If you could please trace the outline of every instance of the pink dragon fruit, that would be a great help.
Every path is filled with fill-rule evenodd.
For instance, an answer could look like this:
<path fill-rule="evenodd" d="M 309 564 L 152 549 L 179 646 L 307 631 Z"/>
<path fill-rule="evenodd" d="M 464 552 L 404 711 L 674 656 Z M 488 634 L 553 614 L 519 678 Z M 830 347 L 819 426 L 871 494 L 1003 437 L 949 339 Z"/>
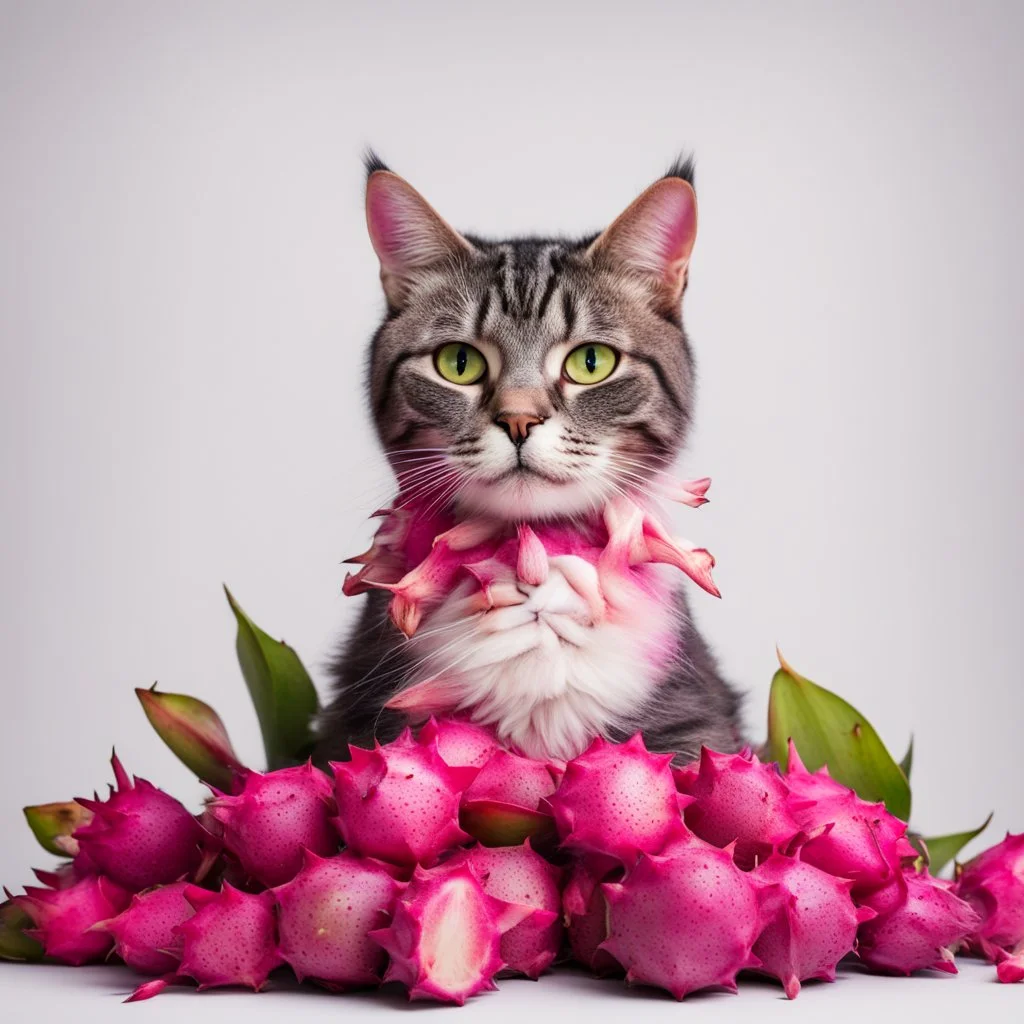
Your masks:
<path fill-rule="evenodd" d="M 435 742 L 417 743 L 408 729 L 392 743 L 369 750 L 350 747 L 352 761 L 332 763 L 339 816 L 335 822 L 343 840 L 352 852 L 402 865 L 433 864 L 444 851 L 469 841 L 470 837 L 458 826 L 458 807 L 463 792 L 478 772 L 476 768 L 452 767 L 443 762 Z"/>
<path fill-rule="evenodd" d="M 1024 833 L 1013 835 L 1008 832 L 1004 840 L 978 855 L 959 869 L 955 892 L 970 904 L 981 918 L 981 924 L 970 936 L 968 945 L 971 950 L 999 965 L 999 980 L 1006 982 L 1022 980 L 1024 960 Z"/>
<path fill-rule="evenodd" d="M 275 901 L 273 893 L 267 891 L 256 894 L 243 893 L 225 882 L 219 894 L 191 885 L 184 894 L 196 913 L 174 929 L 182 944 L 179 974 L 196 980 L 200 990 L 224 986 L 242 986 L 258 991 L 264 986 L 271 971 L 283 963 L 277 951 L 275 931 Z"/>
<path fill-rule="evenodd" d="M 303 868 L 293 880 L 273 890 L 278 906 L 279 952 L 283 960 L 290 965 L 300 981 L 310 978 L 334 991 L 380 984 L 385 958 L 384 950 L 368 936 L 388 923 L 390 910 L 402 886 L 383 863 L 345 853 L 325 859 L 307 851 Z"/>
<path fill-rule="evenodd" d="M 800 860 L 774 854 L 753 870 L 753 878 L 767 886 L 776 886 L 775 899 L 764 901 L 766 926 L 753 946 L 753 953 L 762 962 L 759 971 L 780 979 L 788 998 L 793 999 L 799 993 L 802 981 L 814 978 L 834 981 L 836 967 L 841 959 L 855 948 L 858 926 L 875 917 L 875 911 L 867 907 L 855 907 L 850 894 L 851 882 L 842 880 Z"/>
<path fill-rule="evenodd" d="M 545 762 L 523 757 L 504 750 L 497 750 L 488 759 L 463 795 L 460 812 L 460 823 L 465 830 L 483 843 L 493 846 L 518 845 L 529 836 L 554 831 L 551 814 L 541 808 L 542 802 L 555 791 L 556 785 L 553 773 Z"/>
<path fill-rule="evenodd" d="M 194 874 L 203 862 L 203 847 L 208 834 L 181 803 L 143 779 L 130 780 L 115 753 L 112 763 L 117 785 L 106 801 L 77 798 L 77 802 L 95 814 L 92 821 L 75 831 L 73 836 L 91 865 L 122 887 L 135 891 L 173 882 Z"/>
<path fill-rule="evenodd" d="M 388 927 L 373 931 L 369 934 L 391 957 L 384 981 L 398 981 L 406 987 L 411 1000 L 428 999 L 461 1005 L 476 993 L 494 989 L 494 976 L 505 966 L 500 954 L 500 937 L 532 913 L 530 907 L 506 903 L 487 895 L 467 865 L 425 871 L 417 867 L 408 888 L 395 904 L 392 921 Z"/>
<path fill-rule="evenodd" d="M 761 966 L 751 950 L 761 930 L 761 889 L 734 864 L 732 849 L 720 849 L 690 835 L 672 842 L 661 855 L 643 856 L 621 883 L 603 883 L 601 887 L 608 904 L 608 936 L 600 948 L 607 951 L 627 969 L 627 981 L 665 989 L 678 999 L 700 989 L 720 986 L 735 992 L 738 971 Z"/>
<path fill-rule="evenodd" d="M 237 858 L 244 873 L 266 887 L 280 885 L 294 877 L 302 865 L 304 849 L 326 857 L 338 849 L 337 834 L 330 821 L 334 808 L 333 789 L 330 779 L 310 763 L 299 766 L 286 768 L 264 774 L 252 770 L 243 775 L 241 791 L 232 797 L 215 791 L 217 799 L 208 805 L 208 811 L 222 824 L 224 845 Z"/>
<path fill-rule="evenodd" d="M 919 874 L 912 870 L 900 874 L 897 884 L 903 894 L 902 903 L 860 926 L 858 954 L 863 963 L 872 970 L 883 973 L 908 975 L 914 971 L 929 968 L 955 974 L 954 950 L 981 923 L 981 918 L 968 904 L 953 893 L 949 885 L 924 873 Z M 886 894 L 884 903 L 889 906 L 892 902 Z"/>
<path fill-rule="evenodd" d="M 174 929 L 193 915 L 194 909 L 185 897 L 189 883 L 177 882 L 134 895 L 128 908 L 114 918 L 97 924 L 93 928 L 107 932 L 114 938 L 114 952 L 130 967 L 142 974 L 161 975 L 176 972 L 179 958 L 175 950 L 181 944 Z"/>
<path fill-rule="evenodd" d="M 830 777 L 826 768 L 812 774 L 805 769 L 791 741 L 788 772 L 785 777 L 791 791 L 788 808 L 793 818 L 810 838 L 801 847 L 801 859 L 835 876 L 852 880 L 855 897 L 883 888 L 900 874 L 903 862 L 917 858 L 917 852 L 906 838 L 906 824 L 887 811 L 883 803 L 870 804 Z"/>
<path fill-rule="evenodd" d="M 560 870 L 533 850 L 528 839 L 523 845 L 494 848 L 478 846 L 458 854 L 445 864 L 466 864 L 479 881 L 485 893 L 505 903 L 533 908 L 529 914 L 501 937 L 500 955 L 509 971 L 536 979 L 551 965 L 560 949 L 563 931 L 561 916 Z"/>
<path fill-rule="evenodd" d="M 678 771 L 674 774 L 678 785 L 681 780 L 690 787 L 685 790 L 695 801 L 685 809 L 684 821 L 696 835 L 716 846 L 723 848 L 733 843 L 737 865 L 747 871 L 778 848 L 787 846 L 801 829 L 787 809 L 790 792 L 775 764 L 763 764 L 748 749 L 739 754 L 721 754 L 702 747 L 698 773 L 691 780 Z"/>
<path fill-rule="evenodd" d="M 575 858 L 569 877 L 562 894 L 563 915 L 568 935 L 570 951 L 574 960 L 601 976 L 624 974 L 624 969 L 602 945 L 608 937 L 607 920 L 607 905 L 600 882 L 621 880 L 623 872 L 620 864 L 611 858 L 592 856 Z"/>
<path fill-rule="evenodd" d="M 419 729 L 418 740 L 425 745 L 435 743 L 442 760 L 451 767 L 481 767 L 501 747 L 493 732 L 467 720 L 456 718 L 437 719 L 432 717 Z"/>
<path fill-rule="evenodd" d="M 557 790 L 548 800 L 564 847 L 575 852 L 607 854 L 627 865 L 632 865 L 641 853 L 658 853 L 672 837 L 687 833 L 680 813 L 691 800 L 677 792 L 670 765 L 672 754 L 650 754 L 639 733 L 619 746 L 598 737 L 584 753 L 568 763 L 563 779 Z"/>
<path fill-rule="evenodd" d="M 41 944 L 46 957 L 74 966 L 102 960 L 109 952 L 113 944 L 113 936 L 95 926 L 117 915 L 128 905 L 130 894 L 105 877 L 89 876 L 65 888 L 49 890 L 26 886 L 25 895 L 16 897 L 6 893 L 11 902 L 30 916 L 34 929 L 25 929 L 25 934 Z"/>

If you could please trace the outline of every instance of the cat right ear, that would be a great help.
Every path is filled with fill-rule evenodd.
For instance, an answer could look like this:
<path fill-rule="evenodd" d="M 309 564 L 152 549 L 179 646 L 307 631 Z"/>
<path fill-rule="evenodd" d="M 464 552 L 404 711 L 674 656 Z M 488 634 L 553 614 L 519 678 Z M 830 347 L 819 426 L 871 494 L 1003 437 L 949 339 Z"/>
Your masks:
<path fill-rule="evenodd" d="M 415 189 L 402 178 L 385 168 L 372 169 L 368 177 L 366 191 L 366 212 L 369 235 L 380 262 L 381 281 L 389 304 L 398 310 L 403 307 L 416 276 L 431 268 L 472 252 L 473 248 L 469 242 L 447 224 Z"/>

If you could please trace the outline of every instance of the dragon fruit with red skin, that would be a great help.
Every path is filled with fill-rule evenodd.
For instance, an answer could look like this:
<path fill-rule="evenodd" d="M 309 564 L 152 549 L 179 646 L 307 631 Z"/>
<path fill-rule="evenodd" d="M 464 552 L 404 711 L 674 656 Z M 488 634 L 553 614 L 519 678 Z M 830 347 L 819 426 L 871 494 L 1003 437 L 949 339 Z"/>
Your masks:
<path fill-rule="evenodd" d="M 999 965 L 999 981 L 1014 982 L 1024 980 L 1024 834 L 1007 834 L 1004 840 L 981 853 L 959 868 L 954 891 L 971 905 L 981 918 L 981 922 L 968 939 L 968 949 Z"/>
<path fill-rule="evenodd" d="M 673 841 L 662 854 L 646 855 L 628 872 L 622 882 L 600 885 L 607 903 L 608 936 L 600 946 L 627 969 L 626 981 L 663 988 L 680 1000 L 692 992 L 707 988 L 724 988 L 735 992 L 738 971 L 761 966 L 752 948 L 762 929 L 762 904 L 770 893 L 734 864 L 732 850 L 715 847 L 691 835 Z"/>
<path fill-rule="evenodd" d="M 265 774 L 254 771 L 244 773 L 238 795 L 226 795 L 213 790 L 217 797 L 206 809 L 221 825 L 224 845 L 237 859 L 244 874 L 267 887 L 280 885 L 294 877 L 302 865 L 304 849 L 325 857 L 338 850 L 337 833 L 330 820 L 334 812 L 333 786 L 327 775 L 308 762 L 303 765 L 276 770 Z"/>
<path fill-rule="evenodd" d="M 852 882 L 838 878 L 800 860 L 775 853 L 755 868 L 752 875 L 757 882 L 776 887 L 774 898 L 764 900 L 764 928 L 754 944 L 752 953 L 762 962 L 759 971 L 781 980 L 788 999 L 798 996 L 802 982 L 813 978 L 834 982 L 839 961 L 856 948 L 857 927 L 876 916 L 875 911 L 866 906 L 856 907 L 850 893 Z"/>
<path fill-rule="evenodd" d="M 448 766 L 440 756 L 435 741 L 417 742 L 407 728 L 394 742 L 368 750 L 350 746 L 351 761 L 332 762 L 338 817 L 334 820 L 344 842 L 353 853 L 403 865 L 433 865 L 443 852 L 467 842 L 472 838 L 458 826 L 458 811 L 462 794 L 476 776 L 478 768 Z"/>
<path fill-rule="evenodd" d="M 432 871 L 417 868 L 407 889 L 395 903 L 390 925 L 369 934 L 391 956 L 384 982 L 397 981 L 406 987 L 410 1000 L 428 999 L 462 1005 L 472 996 L 495 988 L 494 978 L 505 966 L 500 953 L 501 937 L 532 913 L 530 907 L 506 903 L 486 894 L 474 873 L 466 865 L 442 866 Z"/>
<path fill-rule="evenodd" d="M 29 916 L 34 927 L 25 931 L 26 935 L 40 943 L 46 957 L 73 966 L 104 960 L 115 942 L 110 933 L 96 926 L 122 913 L 132 895 L 103 876 L 89 876 L 65 888 L 49 889 L 26 887 L 24 896 L 13 896 L 4 890 L 9 899 Z"/>
<path fill-rule="evenodd" d="M 208 834 L 193 815 L 178 801 L 142 778 L 130 779 L 115 753 L 112 764 L 117 784 L 106 801 L 76 798 L 78 802 L 94 813 L 92 821 L 74 832 L 73 836 L 91 867 L 126 889 L 138 891 L 194 875 L 204 861 L 203 846 L 208 842 Z"/>
<path fill-rule="evenodd" d="M 509 751 L 499 749 L 492 754 L 463 794 L 460 811 L 460 823 L 465 830 L 489 845 L 507 845 L 521 842 L 524 835 L 534 835 L 552 830 L 552 816 L 543 803 L 556 789 L 555 772 L 546 762 L 520 756 Z"/>
<path fill-rule="evenodd" d="M 528 839 L 523 845 L 494 848 L 479 846 L 457 853 L 446 865 L 467 865 L 479 881 L 485 893 L 505 903 L 533 908 L 529 914 L 501 937 L 500 954 L 508 971 L 536 979 L 551 965 L 560 950 L 563 934 L 561 915 L 561 870 L 533 850 Z"/>
<path fill-rule="evenodd" d="M 370 938 L 370 933 L 387 925 L 392 907 L 403 886 L 391 873 L 394 869 L 369 858 L 358 858 L 346 852 L 326 859 L 307 851 L 302 869 L 294 879 L 272 890 L 278 907 L 279 955 L 292 969 L 300 982 L 308 978 L 337 991 L 380 984 L 386 957 L 380 945 Z"/>
<path fill-rule="evenodd" d="M 620 881 L 624 872 L 620 864 L 612 859 L 599 856 L 575 857 L 562 894 L 563 918 L 568 937 L 570 951 L 573 959 L 600 976 L 622 975 L 625 971 L 609 952 L 601 947 L 608 936 L 607 919 L 607 904 L 601 886 L 601 882 Z"/>
<path fill-rule="evenodd" d="M 435 742 L 439 755 L 451 767 L 482 767 L 489 758 L 502 747 L 492 731 L 472 722 L 457 718 L 438 719 L 432 716 L 420 729 L 417 736 L 418 740 L 425 745 Z"/>
<path fill-rule="evenodd" d="M 763 764 L 749 749 L 737 754 L 720 754 L 703 747 L 696 776 L 675 772 L 676 783 L 689 786 L 684 791 L 694 799 L 684 812 L 685 823 L 696 835 L 715 846 L 724 847 L 734 843 L 734 855 L 739 866 L 747 871 L 776 850 L 788 846 L 801 829 L 788 810 L 790 791 L 775 764 Z"/>
<path fill-rule="evenodd" d="M 114 938 L 114 952 L 131 968 L 142 974 L 162 975 L 176 972 L 179 960 L 176 948 L 181 945 L 175 929 L 194 914 L 194 908 L 185 897 L 190 883 L 180 882 L 156 888 L 134 895 L 129 906 L 117 916 L 107 921 L 98 923 L 94 928 L 109 933 Z"/>
<path fill-rule="evenodd" d="M 623 744 L 612 744 L 599 736 L 584 753 L 569 762 L 558 789 L 548 800 L 564 848 L 574 852 L 605 854 L 630 867 L 642 853 L 658 853 L 670 839 L 687 832 L 681 812 L 692 799 L 677 792 L 670 765 L 672 754 L 650 754 L 639 732 Z"/>
<path fill-rule="evenodd" d="M 952 892 L 950 885 L 927 874 L 911 870 L 900 873 L 896 885 L 903 898 L 893 909 L 887 909 L 861 926 L 858 933 L 858 956 L 869 969 L 881 973 L 908 975 L 915 971 L 930 968 L 955 974 L 954 951 L 982 920 L 971 906 Z M 891 894 L 884 896 L 884 905 L 891 908 Z M 864 903 L 870 906 L 870 895 Z"/>
<path fill-rule="evenodd" d="M 175 932 L 180 941 L 181 958 L 178 974 L 195 980 L 200 990 L 225 986 L 242 986 L 258 991 L 264 986 L 270 973 L 283 962 L 277 950 L 274 894 L 268 891 L 255 894 L 243 893 L 226 882 L 218 893 L 190 885 L 184 895 L 196 913 L 176 927 Z"/>

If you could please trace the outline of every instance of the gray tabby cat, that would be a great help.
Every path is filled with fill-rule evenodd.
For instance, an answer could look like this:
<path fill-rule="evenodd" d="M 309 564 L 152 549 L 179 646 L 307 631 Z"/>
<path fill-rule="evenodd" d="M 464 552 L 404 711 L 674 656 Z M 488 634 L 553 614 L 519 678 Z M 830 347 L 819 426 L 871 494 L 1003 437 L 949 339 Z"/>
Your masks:
<path fill-rule="evenodd" d="M 694 362 L 680 315 L 696 224 L 692 162 L 681 161 L 637 198 L 602 234 L 581 239 L 527 238 L 495 242 L 455 232 L 411 186 L 372 155 L 367 162 L 367 217 L 370 236 L 380 262 L 387 312 L 371 343 L 368 396 L 380 441 L 405 492 L 463 513 L 517 522 L 585 520 L 618 493 L 648 495 L 660 473 L 672 465 L 685 444 L 694 398 Z M 320 720 L 319 758 L 346 758 L 346 744 L 392 739 L 406 719 L 384 705 L 400 691 L 442 665 L 459 673 L 464 687 L 459 705 L 531 755 L 573 757 L 598 733 L 617 740 L 642 730 L 649 748 L 693 758 L 702 743 L 726 752 L 742 745 L 738 694 L 723 680 L 710 650 L 693 625 L 682 584 L 673 578 L 666 599 L 638 607 L 627 622 L 591 623 L 569 599 L 557 573 L 504 618 L 462 612 L 458 588 L 411 639 L 388 621 L 388 593 L 372 591 L 334 666 L 337 693 Z M 672 640 L 653 649 L 648 640 L 657 633 Z"/>

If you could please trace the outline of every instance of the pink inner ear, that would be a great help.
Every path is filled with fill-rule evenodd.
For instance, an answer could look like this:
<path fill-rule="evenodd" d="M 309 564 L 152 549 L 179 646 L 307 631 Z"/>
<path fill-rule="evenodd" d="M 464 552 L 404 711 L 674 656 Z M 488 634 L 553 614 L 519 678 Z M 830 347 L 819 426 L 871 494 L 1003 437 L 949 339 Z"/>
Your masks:
<path fill-rule="evenodd" d="M 671 283 L 675 282 L 685 270 L 692 250 L 696 232 L 696 208 L 692 198 L 692 193 L 687 187 L 663 191 L 663 195 L 656 199 L 654 216 L 660 229 L 660 240 L 659 253 L 665 279 Z"/>
<path fill-rule="evenodd" d="M 384 179 L 382 175 L 374 174 L 367 185 L 366 206 L 368 228 L 372 243 L 382 264 L 390 269 L 399 265 L 403 262 L 400 257 L 403 246 L 403 232 L 400 214 L 402 205 L 401 198 L 390 179 Z"/>

